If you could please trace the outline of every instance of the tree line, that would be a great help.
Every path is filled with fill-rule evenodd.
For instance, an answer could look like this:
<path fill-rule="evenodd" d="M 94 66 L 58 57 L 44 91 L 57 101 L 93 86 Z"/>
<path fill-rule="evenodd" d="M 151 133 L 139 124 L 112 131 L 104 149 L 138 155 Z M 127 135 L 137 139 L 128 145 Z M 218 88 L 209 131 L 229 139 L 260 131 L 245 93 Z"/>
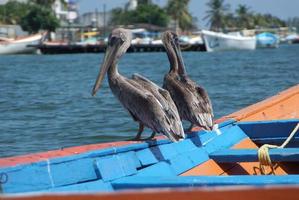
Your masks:
<path fill-rule="evenodd" d="M 191 0 L 168 0 L 166 6 L 162 8 L 152 2 L 152 0 L 138 0 L 138 7 L 134 10 L 129 10 L 126 8 L 116 8 L 111 11 L 111 19 L 110 24 L 111 26 L 120 25 L 126 25 L 142 23 L 147 23 L 163 27 L 167 27 L 171 22 L 175 24 L 176 27 L 184 31 L 196 29 L 197 19 L 190 14 L 188 7 Z M 236 10 L 231 11 L 231 6 L 224 1 L 226 0 L 209 0 L 206 5 L 207 9 L 204 19 L 211 30 L 222 31 L 236 29 L 251 29 L 260 27 L 267 28 L 279 27 L 289 25 L 298 26 L 298 19 L 291 19 L 287 21 L 282 20 L 279 18 L 270 14 L 262 14 L 253 12 L 247 5 L 239 5 Z M 56 17 L 52 8 L 52 6 L 55 0 L 29 0 L 25 3 L 14 0 L 10 0 L 5 4 L 0 6 L 0 23 L 5 24 L 19 24 L 26 31 L 30 33 L 34 33 L 40 30 L 45 30 L 54 31 L 59 25 L 59 21 Z"/>
<path fill-rule="evenodd" d="M 149 0 L 139 0 L 137 9 L 132 11 L 126 10 L 126 8 L 117 8 L 112 10 L 112 18 L 111 23 L 113 25 L 126 24 L 124 25 L 139 23 L 149 23 L 160 26 L 165 27 L 169 24 L 170 20 L 172 20 L 183 30 L 190 30 L 196 28 L 197 19 L 190 14 L 188 7 L 190 0 L 169 0 L 165 8 L 161 8 L 153 3 Z M 212 30 L 219 31 L 224 31 L 228 29 L 252 29 L 260 27 L 267 28 L 286 26 L 288 24 L 279 18 L 270 14 L 262 14 L 253 12 L 248 6 L 240 4 L 233 13 L 230 9 L 230 4 L 225 3 L 225 0 L 209 0 L 206 5 L 208 9 L 204 18 L 208 22 L 207 24 Z"/>
<path fill-rule="evenodd" d="M 127 25 L 139 23 L 147 23 L 155 25 L 162 27 L 167 27 L 172 19 L 176 25 L 183 30 L 188 30 L 196 28 L 196 18 L 191 15 L 188 9 L 188 7 L 190 0 L 168 0 L 166 7 L 162 8 L 155 4 L 150 0 L 138 0 L 138 5 L 136 10 L 127 10 L 126 6 L 123 8 L 116 8 L 111 11 L 111 22 L 110 20 L 111 25 Z"/>
<path fill-rule="evenodd" d="M 210 29 L 217 31 L 221 31 L 228 29 L 251 29 L 263 27 L 264 28 L 271 28 L 282 27 L 287 25 L 287 23 L 279 18 L 270 14 L 262 14 L 253 12 L 247 5 L 242 4 L 241 3 L 233 13 L 230 9 L 230 4 L 225 3 L 225 0 L 210 0 L 207 4 L 208 9 L 206 15 L 204 19 L 208 20 L 208 25 L 210 25 Z"/>
<path fill-rule="evenodd" d="M 55 0 L 30 0 L 26 2 L 19 2 L 15 0 L 10 0 L 5 4 L 0 6 L 0 24 L 10 24 L 14 25 L 19 24 L 24 31 L 28 31 L 30 33 L 35 33 L 41 30 L 55 31 L 56 28 L 59 27 L 59 21 L 56 17 L 52 9 L 52 6 Z"/>

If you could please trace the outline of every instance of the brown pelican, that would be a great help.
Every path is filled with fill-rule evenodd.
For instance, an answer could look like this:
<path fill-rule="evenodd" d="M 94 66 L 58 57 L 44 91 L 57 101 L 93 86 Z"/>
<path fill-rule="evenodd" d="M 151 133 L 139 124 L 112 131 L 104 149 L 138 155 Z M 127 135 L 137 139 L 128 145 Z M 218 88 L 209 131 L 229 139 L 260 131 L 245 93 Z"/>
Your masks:
<path fill-rule="evenodd" d="M 170 71 L 165 75 L 164 80 L 163 88 L 168 90 L 178 109 L 181 119 L 191 122 L 190 131 L 194 125 L 202 127 L 208 130 L 212 130 L 213 124 L 213 114 L 212 105 L 207 93 L 204 88 L 198 85 L 188 77 L 182 57 L 177 35 L 172 32 L 168 31 L 163 34 L 162 39 L 164 45 L 167 53 L 170 64 Z"/>
<path fill-rule="evenodd" d="M 178 111 L 169 93 L 152 82 L 138 74 L 134 74 L 131 79 L 122 76 L 118 71 L 117 64 L 121 56 L 126 52 L 130 45 L 132 39 L 131 32 L 128 30 L 120 28 L 113 30 L 109 37 L 108 47 L 98 76 L 93 89 L 92 94 L 94 96 L 100 87 L 106 73 L 108 71 L 108 77 L 109 85 L 113 93 L 118 99 L 124 107 L 131 115 L 133 119 L 139 123 L 139 131 L 135 138 L 139 140 L 144 126 L 148 127 L 153 130 L 154 133 L 161 133 L 167 136 L 172 141 L 178 141 L 181 139 L 186 138 L 184 132 Z"/>

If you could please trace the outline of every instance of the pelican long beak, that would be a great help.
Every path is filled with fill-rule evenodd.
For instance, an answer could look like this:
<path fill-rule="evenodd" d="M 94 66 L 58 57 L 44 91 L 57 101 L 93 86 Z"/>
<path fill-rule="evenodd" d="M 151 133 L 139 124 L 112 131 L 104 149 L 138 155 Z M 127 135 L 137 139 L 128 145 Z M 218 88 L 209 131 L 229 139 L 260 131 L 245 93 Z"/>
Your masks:
<path fill-rule="evenodd" d="M 118 40 L 116 40 L 114 44 L 112 44 L 108 45 L 105 55 L 104 60 L 100 68 L 100 71 L 98 75 L 92 91 L 92 96 L 95 96 L 96 93 L 100 88 L 106 73 L 111 66 L 116 63 L 119 58 L 117 55 L 119 51 L 119 46 L 120 48 L 121 42 Z"/>
<path fill-rule="evenodd" d="M 177 58 L 178 64 L 178 70 L 179 74 L 184 75 L 186 74 L 185 65 L 183 60 L 181 51 L 179 43 L 176 43 L 173 39 L 171 43 L 172 45 L 174 50 Z"/>

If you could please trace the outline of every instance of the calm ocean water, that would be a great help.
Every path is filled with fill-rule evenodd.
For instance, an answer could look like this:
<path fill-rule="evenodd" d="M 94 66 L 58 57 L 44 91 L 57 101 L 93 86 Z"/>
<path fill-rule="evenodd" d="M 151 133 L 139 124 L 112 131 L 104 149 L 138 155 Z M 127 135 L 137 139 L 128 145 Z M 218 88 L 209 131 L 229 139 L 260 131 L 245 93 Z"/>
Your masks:
<path fill-rule="evenodd" d="M 104 54 L 80 54 L 78 55 L 36 55 L 0 56 L 0 157 L 5 157 L 72 146 L 113 141 L 124 140 L 134 137 L 138 127 L 120 105 L 112 94 L 106 81 L 96 97 L 92 97 L 90 93 Z M 282 90 L 299 83 L 299 45 L 285 46 L 275 49 L 268 49 L 252 51 L 211 53 L 189 52 L 183 54 L 188 72 L 195 81 L 207 89 L 212 101 L 216 117 L 218 118 L 273 95 Z M 164 75 L 168 70 L 168 61 L 165 53 L 141 53 L 137 54 L 125 54 L 119 66 L 122 73 L 128 76 L 135 72 L 142 74 L 161 85 Z M 150 134 L 149 129 L 143 135 Z"/>

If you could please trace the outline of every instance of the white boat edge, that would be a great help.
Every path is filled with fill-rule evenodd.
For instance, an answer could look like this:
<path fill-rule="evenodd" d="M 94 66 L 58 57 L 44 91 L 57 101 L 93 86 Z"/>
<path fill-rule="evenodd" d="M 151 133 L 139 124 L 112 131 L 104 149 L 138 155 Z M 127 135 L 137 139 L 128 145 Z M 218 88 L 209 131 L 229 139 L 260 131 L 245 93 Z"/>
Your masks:
<path fill-rule="evenodd" d="M 2 41 L 0 41 L 0 55 L 17 54 L 26 54 L 35 53 L 37 49 L 37 48 L 33 46 L 36 45 L 40 44 L 44 34 L 40 33 L 33 35 L 18 39 L 13 40 L 5 38 L 1 38 Z"/>
<path fill-rule="evenodd" d="M 206 30 L 202 30 L 201 32 L 203 37 L 207 52 L 221 51 L 234 50 L 255 50 L 256 48 L 256 38 L 255 36 L 251 37 L 247 37 L 239 35 L 232 35 L 221 33 Z"/>

